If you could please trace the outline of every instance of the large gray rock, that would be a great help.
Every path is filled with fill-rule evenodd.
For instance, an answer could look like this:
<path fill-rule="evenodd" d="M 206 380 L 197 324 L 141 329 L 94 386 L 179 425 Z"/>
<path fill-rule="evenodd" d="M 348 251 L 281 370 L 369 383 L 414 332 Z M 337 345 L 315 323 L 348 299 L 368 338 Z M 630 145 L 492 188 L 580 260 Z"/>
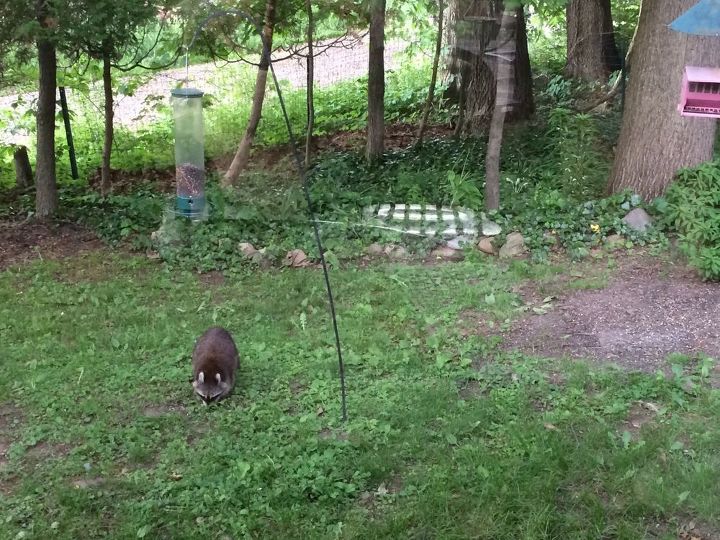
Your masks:
<path fill-rule="evenodd" d="M 481 216 L 482 222 L 481 228 L 483 236 L 494 236 L 499 235 L 502 231 L 501 227 L 495 222 L 486 218 L 484 212 Z"/>
<path fill-rule="evenodd" d="M 448 241 L 447 244 L 448 247 L 454 250 L 462 250 L 465 244 L 471 244 L 471 239 L 465 236 L 459 236 L 455 238 Z"/>
<path fill-rule="evenodd" d="M 500 248 L 499 255 L 502 258 L 509 258 L 521 255 L 525 252 L 524 238 L 521 233 L 516 232 L 508 234 L 504 245 Z"/>
<path fill-rule="evenodd" d="M 259 252 L 251 243 L 243 242 L 238 244 L 238 248 L 241 253 L 246 257 L 251 258 Z"/>
<path fill-rule="evenodd" d="M 639 232 L 645 232 L 652 224 L 652 219 L 643 208 L 635 208 L 626 215 L 622 220 L 632 229 Z"/>
<path fill-rule="evenodd" d="M 403 259 L 407 257 L 408 253 L 406 249 L 403 246 L 389 245 L 384 248 L 384 252 L 389 258 L 397 260 Z"/>

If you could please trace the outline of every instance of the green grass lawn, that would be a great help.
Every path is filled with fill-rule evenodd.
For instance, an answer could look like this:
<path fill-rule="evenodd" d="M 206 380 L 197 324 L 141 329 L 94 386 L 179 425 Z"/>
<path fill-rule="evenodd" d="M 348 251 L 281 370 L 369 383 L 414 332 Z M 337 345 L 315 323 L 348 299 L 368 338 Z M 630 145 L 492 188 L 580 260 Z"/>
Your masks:
<path fill-rule="evenodd" d="M 340 423 L 338 374 L 321 273 L 315 270 L 247 272 L 216 280 L 168 270 L 142 258 L 97 252 L 60 262 L 44 261 L 0 274 L 0 448 L 8 450 L 0 466 L 0 538 L 304 538 L 484 538 L 488 539 L 677 538 L 678 528 L 691 521 L 717 532 L 720 521 L 720 396 L 691 373 L 672 379 L 526 357 L 501 350 L 498 339 L 485 336 L 467 321 L 492 320 L 498 328 L 519 315 L 512 285 L 547 279 L 561 270 L 543 265 L 477 261 L 450 265 L 400 266 L 378 265 L 332 271 L 347 365 L 349 422 Z M 231 329 L 241 352 L 241 373 L 235 395 L 216 406 L 205 407 L 192 397 L 189 356 L 195 338 L 212 323 Z"/>

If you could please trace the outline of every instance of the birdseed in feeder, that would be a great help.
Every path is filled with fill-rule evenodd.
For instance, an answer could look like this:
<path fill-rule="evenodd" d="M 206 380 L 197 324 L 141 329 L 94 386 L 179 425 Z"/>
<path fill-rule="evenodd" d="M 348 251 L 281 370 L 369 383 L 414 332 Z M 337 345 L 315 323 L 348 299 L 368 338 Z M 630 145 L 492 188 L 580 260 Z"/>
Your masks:
<path fill-rule="evenodd" d="M 205 173 L 203 169 L 191 163 L 184 163 L 177 166 L 176 172 L 177 190 L 178 196 L 185 197 L 197 197 L 203 193 Z"/>

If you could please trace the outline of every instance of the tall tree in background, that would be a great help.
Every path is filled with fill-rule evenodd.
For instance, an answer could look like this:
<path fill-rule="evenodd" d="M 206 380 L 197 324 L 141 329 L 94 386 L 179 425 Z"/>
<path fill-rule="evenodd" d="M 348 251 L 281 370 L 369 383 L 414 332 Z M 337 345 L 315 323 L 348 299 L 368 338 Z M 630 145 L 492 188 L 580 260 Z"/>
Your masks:
<path fill-rule="evenodd" d="M 445 5 L 444 0 L 438 0 L 437 29 L 435 48 L 432 67 L 431 78 L 427 98 L 424 107 L 422 116 L 419 124 L 417 136 L 417 144 L 422 146 L 425 131 L 430 112 L 433 104 L 435 94 L 438 70 L 442 47 L 444 15 Z"/>
<path fill-rule="evenodd" d="M 51 216 L 56 212 L 58 204 L 58 196 L 56 178 L 55 149 L 55 125 L 57 66 L 56 50 L 54 40 L 54 30 L 58 25 L 57 13 L 54 6 L 50 0 L 35 0 L 35 11 L 40 28 L 37 35 L 36 43 L 38 55 L 38 63 L 39 77 L 38 90 L 36 166 L 36 215 L 40 218 L 45 218 Z"/>
<path fill-rule="evenodd" d="M 264 24 L 262 31 L 264 45 L 257 73 L 250 114 L 246 130 L 230 166 L 222 179 L 222 186 L 228 187 L 236 184 L 240 174 L 247 166 L 249 160 L 250 150 L 260 121 L 266 89 L 272 45 L 275 22 L 277 0 L 267 0 L 265 7 Z"/>
<path fill-rule="evenodd" d="M 159 7 L 156 2 L 149 2 L 145 0 L 114 0 L 110 2 L 100 2 L 96 0 L 84 0 L 75 4 L 75 8 L 70 15 L 72 22 L 66 30 L 62 48 L 72 57 L 84 55 L 102 62 L 102 75 L 104 95 L 104 140 L 101 167 L 101 192 L 105 195 L 109 193 L 111 188 L 111 157 L 114 134 L 113 88 L 112 69 L 116 68 L 127 71 L 139 66 L 146 67 L 142 63 L 158 43 L 159 33 L 153 45 L 145 48 L 138 31 L 141 27 L 148 24 L 156 15 Z M 119 63 L 127 56 L 126 63 Z"/>
<path fill-rule="evenodd" d="M 4 0 L 0 5 L 0 75 L 2 74 L 3 60 L 13 53 L 15 62 L 29 61 L 33 48 L 37 55 L 38 67 L 38 95 L 36 117 L 36 192 L 35 215 L 42 219 L 52 216 L 57 211 L 58 201 L 55 161 L 55 128 L 57 65 L 56 46 L 62 29 L 65 25 L 62 19 L 69 11 L 65 0 L 35 0 L 29 3 L 22 0 Z"/>
<path fill-rule="evenodd" d="M 458 104 L 459 115 L 456 133 L 482 131 L 488 127 L 494 109 L 498 58 L 497 39 L 505 6 L 501 0 L 453 0 L 450 5 L 447 33 L 450 50 L 448 65 L 449 90 L 446 96 Z M 508 118 L 521 119 L 529 117 L 534 111 L 531 72 L 523 7 L 509 1 L 508 6 L 516 10 L 516 16 L 523 15 L 518 20 L 513 69 L 512 93 L 514 103 L 513 110 L 508 114 Z"/>
<path fill-rule="evenodd" d="M 610 72 L 620 68 L 620 60 L 615 42 L 610 0 L 569 0 L 566 9 L 567 35 L 567 57 L 566 72 L 568 76 L 589 81 L 595 81 L 606 82 Z"/>
<path fill-rule="evenodd" d="M 384 65 L 385 5 L 385 0 L 371 0 L 370 7 L 369 54 L 368 79 L 368 128 L 366 152 L 367 161 L 372 162 L 380 158 L 384 150 L 384 138 L 385 134 L 384 115 L 385 70 Z"/>
<path fill-rule="evenodd" d="M 712 158 L 717 123 L 715 119 L 681 117 L 676 109 L 685 65 L 714 65 L 720 55 L 720 39 L 712 37 L 704 38 L 682 34 L 669 29 L 668 24 L 695 4 L 697 0 L 655 0 L 644 2 L 634 44 L 632 77 L 629 82 L 624 116 L 609 188 L 614 193 L 628 188 L 648 199 L 661 195 L 670 183 L 679 169 L 696 165 Z"/>
<path fill-rule="evenodd" d="M 308 21 L 307 26 L 307 45 L 308 49 L 307 60 L 307 93 L 306 97 L 307 107 L 307 121 L 306 132 L 305 155 L 305 167 L 309 169 L 311 161 L 312 145 L 312 140 L 314 125 L 314 63 L 313 48 L 314 20 L 311 0 L 306 0 L 306 9 Z"/>

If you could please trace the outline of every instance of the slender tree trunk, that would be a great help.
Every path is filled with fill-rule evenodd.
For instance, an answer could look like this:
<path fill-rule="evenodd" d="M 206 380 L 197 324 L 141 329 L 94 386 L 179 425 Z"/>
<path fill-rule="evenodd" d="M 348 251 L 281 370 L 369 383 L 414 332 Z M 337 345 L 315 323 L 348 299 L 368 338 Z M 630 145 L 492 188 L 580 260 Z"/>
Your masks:
<path fill-rule="evenodd" d="M 56 212 L 58 205 L 58 197 L 56 179 L 55 146 L 56 79 L 57 70 L 55 46 L 48 40 L 43 38 L 37 41 L 39 76 L 39 88 L 37 118 L 36 201 L 36 216 L 42 219 L 51 216 Z M 43 11 L 39 11 L 41 24 L 45 25 Z M 38 0 L 39 9 L 44 11 L 44 1 Z"/>
<path fill-rule="evenodd" d="M 111 68 L 111 61 L 109 56 L 106 51 L 103 55 L 103 77 L 104 99 L 104 115 L 105 119 L 104 142 L 102 157 L 101 174 L 101 192 L 104 196 L 109 194 L 111 189 L 111 156 L 114 133 L 114 127 L 113 118 L 114 114 L 113 107 L 113 94 Z"/>
<path fill-rule="evenodd" d="M 610 9 L 610 0 L 569 0 L 566 9 L 567 33 L 567 57 L 566 72 L 568 76 L 585 80 L 605 82 L 610 73 L 604 54 L 604 45 L 607 41 L 604 36 L 607 13 Z"/>
<path fill-rule="evenodd" d="M 500 157 L 502 145 L 503 133 L 506 112 L 513 101 L 514 79 L 513 67 L 517 46 L 515 42 L 517 10 L 504 10 L 497 39 L 497 53 L 501 58 L 498 62 L 496 81 L 496 94 L 494 107 L 490 125 L 486 155 L 485 194 L 485 206 L 487 210 L 498 210 L 500 202 Z"/>
<path fill-rule="evenodd" d="M 385 0 L 371 0 L 370 11 L 369 52 L 368 83 L 368 128 L 366 154 L 367 162 L 374 162 L 380 158 L 384 150 L 385 127 L 384 122 L 384 95 L 385 89 L 384 48 Z"/>
<path fill-rule="evenodd" d="M 31 186 L 33 183 L 33 174 L 26 146 L 19 146 L 14 152 L 13 158 L 16 176 L 16 184 L 18 188 L 25 188 Z"/>
<path fill-rule="evenodd" d="M 275 20 L 276 0 L 267 0 L 266 5 L 264 26 L 262 31 L 264 45 L 256 79 L 250 115 L 247 128 L 232 162 L 221 183 L 225 187 L 235 186 L 240 174 L 247 166 L 251 147 L 260 121 L 265 94 L 267 81 Z"/>
<path fill-rule="evenodd" d="M 426 126 L 434 99 L 440 57 L 442 48 L 444 11 L 445 7 L 443 0 L 439 0 L 438 9 L 438 27 L 435 46 L 435 51 L 433 59 L 431 79 L 429 88 L 428 95 L 420 122 L 417 135 L 417 144 L 422 146 Z"/>
<path fill-rule="evenodd" d="M 717 38 L 690 36 L 671 30 L 668 26 L 674 19 L 694 5 L 697 0 L 655 0 L 643 4 L 632 56 L 633 70 L 628 86 L 626 106 L 613 169 L 609 184 L 609 191 L 616 192 L 629 188 L 647 200 L 663 194 L 679 169 L 697 165 L 712 158 L 717 123 L 715 119 L 683 117 L 676 110 L 685 65 L 712 65 L 720 55 L 720 42 Z"/>
<path fill-rule="evenodd" d="M 312 149 L 312 141 L 314 125 L 314 67 L 313 44 L 314 22 L 311 0 L 306 0 L 306 10 L 308 19 L 307 38 L 308 49 L 307 66 L 307 123 L 305 153 L 305 165 L 308 169 L 311 163 Z"/>

